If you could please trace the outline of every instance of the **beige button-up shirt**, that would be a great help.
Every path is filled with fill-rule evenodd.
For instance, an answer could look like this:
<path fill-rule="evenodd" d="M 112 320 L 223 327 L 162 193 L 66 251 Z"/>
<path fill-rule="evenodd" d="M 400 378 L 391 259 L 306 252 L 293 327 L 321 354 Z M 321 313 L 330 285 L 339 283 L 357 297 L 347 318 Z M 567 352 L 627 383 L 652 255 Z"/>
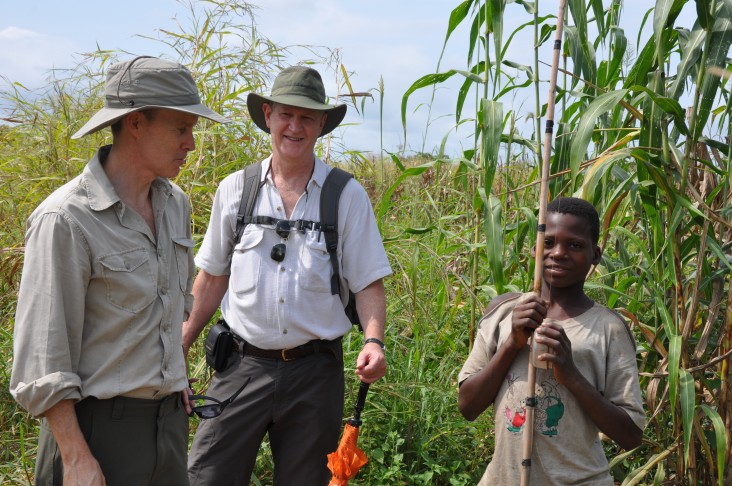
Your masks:
<path fill-rule="evenodd" d="M 167 179 L 158 179 L 152 183 L 152 202 L 157 233 L 157 239 L 142 217 L 120 200 L 102 167 L 110 147 L 103 147 L 91 160 L 80 175 L 57 190 L 34 211 L 27 223 L 25 258 L 18 300 L 14 336 L 14 357 L 10 391 L 17 401 L 34 416 L 40 415 L 60 401 L 66 399 L 78 400 L 91 396 L 103 399 L 119 396 L 156 399 L 184 389 L 187 384 L 186 369 L 181 343 L 181 325 L 192 308 L 191 288 L 194 272 L 189 203 L 184 193 Z"/>

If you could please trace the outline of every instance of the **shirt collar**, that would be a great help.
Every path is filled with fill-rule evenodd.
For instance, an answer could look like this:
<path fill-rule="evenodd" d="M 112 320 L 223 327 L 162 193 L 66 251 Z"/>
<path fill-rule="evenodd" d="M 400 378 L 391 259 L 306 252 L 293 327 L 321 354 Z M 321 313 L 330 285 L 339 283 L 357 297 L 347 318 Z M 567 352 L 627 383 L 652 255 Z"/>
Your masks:
<path fill-rule="evenodd" d="M 318 187 L 322 188 L 327 175 L 329 171 L 328 165 L 316 156 L 314 154 L 314 170 L 308 185 L 313 181 Z M 267 183 L 273 186 L 274 184 L 272 178 L 270 169 L 272 158 L 271 154 L 270 156 L 263 160 L 261 164 L 261 176 L 260 183 Z"/>
<path fill-rule="evenodd" d="M 107 145 L 100 148 L 88 163 L 83 172 L 85 185 L 87 192 L 90 208 L 95 211 L 103 211 L 121 201 L 112 184 L 102 166 L 102 164 L 107 158 L 112 147 L 111 145 Z M 151 186 L 154 191 L 159 191 L 168 197 L 172 192 L 172 184 L 167 179 L 158 177 Z"/>

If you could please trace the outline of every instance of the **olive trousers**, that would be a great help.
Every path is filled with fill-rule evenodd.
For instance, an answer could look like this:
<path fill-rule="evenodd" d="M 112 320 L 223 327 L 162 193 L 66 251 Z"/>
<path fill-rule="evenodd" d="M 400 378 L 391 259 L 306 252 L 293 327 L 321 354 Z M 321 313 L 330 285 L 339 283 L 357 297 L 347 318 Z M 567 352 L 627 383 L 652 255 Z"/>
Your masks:
<path fill-rule="evenodd" d="M 181 402 L 179 392 L 160 400 L 149 400 L 123 397 L 101 400 L 91 397 L 83 400 L 75 405 L 79 425 L 92 453 L 100 464 L 107 486 L 187 485 L 186 458 L 188 435 L 188 418 Z M 42 419 L 35 473 L 35 485 L 50 486 L 63 486 L 63 466 L 58 446 L 46 420 Z"/>
<path fill-rule="evenodd" d="M 327 454 L 337 449 L 342 422 L 344 397 L 344 379 L 342 353 L 339 340 L 333 353 L 317 353 L 290 361 L 236 355 L 227 370 L 216 373 L 206 394 L 222 401 L 232 395 L 248 378 L 252 379 L 242 392 L 218 417 L 202 420 L 197 430 L 189 456 L 189 479 L 191 485 L 210 486 L 248 485 L 264 435 L 268 435 L 274 466 L 274 478 L 257 478 L 264 484 L 279 486 L 327 486 L 331 476 L 327 463 Z"/>

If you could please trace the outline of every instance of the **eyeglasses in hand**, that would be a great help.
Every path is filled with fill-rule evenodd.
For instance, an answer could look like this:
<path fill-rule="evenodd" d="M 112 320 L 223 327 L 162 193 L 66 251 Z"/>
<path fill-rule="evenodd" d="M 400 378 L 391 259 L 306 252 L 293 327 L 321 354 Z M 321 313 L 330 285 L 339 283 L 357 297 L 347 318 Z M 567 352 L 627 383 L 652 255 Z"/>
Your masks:
<path fill-rule="evenodd" d="M 206 419 L 214 418 L 220 415 L 227 406 L 235 400 L 238 395 L 242 392 L 251 379 L 251 376 L 233 395 L 224 401 L 220 401 L 214 398 L 204 395 L 189 395 L 188 399 L 192 402 L 196 401 L 209 402 L 215 402 L 196 406 L 191 405 L 193 411 L 199 418 Z"/>

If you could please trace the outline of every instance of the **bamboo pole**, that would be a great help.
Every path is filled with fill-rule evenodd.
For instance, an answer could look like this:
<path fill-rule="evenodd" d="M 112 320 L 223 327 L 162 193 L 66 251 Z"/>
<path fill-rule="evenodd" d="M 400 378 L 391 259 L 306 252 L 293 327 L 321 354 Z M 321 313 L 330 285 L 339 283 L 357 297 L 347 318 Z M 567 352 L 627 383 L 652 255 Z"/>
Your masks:
<path fill-rule="evenodd" d="M 557 21 L 549 88 L 542 168 L 537 235 L 535 252 L 534 292 L 541 295 L 543 276 L 544 239 L 546 227 L 546 211 L 548 199 L 548 185 L 554 118 L 557 78 L 563 34 L 566 0 L 560 0 Z M 526 407 L 526 418 L 523 435 L 523 447 L 521 477 L 521 486 L 528 486 L 530 482 L 534 427 L 534 414 L 536 403 L 536 369 L 533 363 L 533 350 L 530 356 L 528 366 L 528 377 Z"/>

